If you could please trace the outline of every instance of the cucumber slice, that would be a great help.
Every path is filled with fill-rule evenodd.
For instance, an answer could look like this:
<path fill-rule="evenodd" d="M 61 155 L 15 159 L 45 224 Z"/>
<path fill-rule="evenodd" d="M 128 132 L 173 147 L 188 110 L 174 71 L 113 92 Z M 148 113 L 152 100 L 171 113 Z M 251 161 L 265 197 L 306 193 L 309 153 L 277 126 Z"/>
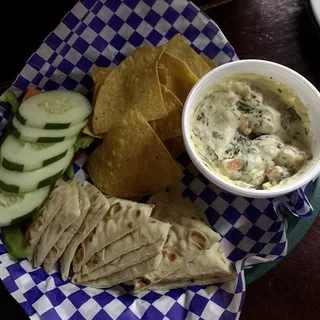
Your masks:
<path fill-rule="evenodd" d="M 72 91 L 57 90 L 53 91 L 49 91 L 37 94 L 27 99 L 20 104 L 19 113 L 20 122 L 30 127 L 45 129 L 65 129 L 80 123 L 87 119 L 92 111 L 92 107 L 89 101 L 82 94 Z"/>
<path fill-rule="evenodd" d="M 41 143 L 48 142 L 48 143 L 53 142 L 60 142 L 70 137 L 78 135 L 85 126 L 88 120 L 86 120 L 75 125 L 67 129 L 56 130 L 40 129 L 36 128 L 28 127 L 20 123 L 16 116 L 12 122 L 13 127 L 11 133 L 17 138 L 24 141 L 33 142 L 37 142 Z"/>
<path fill-rule="evenodd" d="M 15 113 L 16 113 L 19 107 L 19 102 L 17 98 L 13 92 L 9 90 L 5 90 L 0 97 L 0 101 L 4 101 L 10 103 L 12 107 L 12 112 Z"/>
<path fill-rule="evenodd" d="M 2 166 L 0 166 L 0 189 L 8 192 L 17 193 L 29 192 L 43 187 L 49 185 L 53 184 L 63 173 L 70 163 L 74 154 L 74 150 L 73 146 L 69 148 L 67 154 L 61 159 L 45 167 L 38 169 L 34 171 L 26 172 L 20 172 L 12 171 L 8 170 Z"/>
<path fill-rule="evenodd" d="M 7 226 L 17 221 L 22 221 L 22 219 L 30 216 L 29 213 L 34 211 L 44 202 L 48 195 L 50 190 L 50 186 L 46 186 L 46 187 L 27 193 L 16 194 L 8 193 L 4 191 L 0 190 L 0 226 Z"/>
<path fill-rule="evenodd" d="M 44 167 L 61 159 L 66 155 L 68 149 L 76 143 L 77 135 L 57 143 L 35 143 L 22 141 L 16 138 L 11 134 L 4 141 L 0 149 L 1 155 L 0 157 L 2 166 L 7 169 L 13 171 L 25 172 L 35 170 Z"/>

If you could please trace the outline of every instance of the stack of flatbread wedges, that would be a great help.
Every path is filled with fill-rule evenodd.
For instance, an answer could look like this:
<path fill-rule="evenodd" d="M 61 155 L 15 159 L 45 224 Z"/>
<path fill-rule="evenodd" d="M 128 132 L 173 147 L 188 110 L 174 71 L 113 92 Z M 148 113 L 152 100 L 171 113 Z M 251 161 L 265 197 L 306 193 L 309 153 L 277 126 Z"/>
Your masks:
<path fill-rule="evenodd" d="M 202 212 L 187 199 L 183 198 L 180 193 L 176 190 L 168 192 L 163 192 L 156 194 L 149 199 L 149 203 L 156 205 L 152 217 L 164 222 L 169 222 L 172 226 L 169 232 L 168 238 L 163 250 L 163 257 L 156 271 L 150 272 L 134 280 L 135 292 L 139 292 L 146 289 L 153 290 L 166 290 L 194 285 L 207 285 L 216 283 L 229 281 L 235 278 L 236 274 L 234 269 L 231 264 L 226 258 L 218 241 L 222 238 L 210 228 L 205 216 Z"/>
<path fill-rule="evenodd" d="M 133 283 L 137 292 L 147 289 L 168 289 L 197 284 L 205 285 L 233 279 L 234 271 L 230 263 L 225 257 L 219 242 L 220 236 L 210 228 L 204 216 L 188 201 L 175 192 L 163 192 L 152 196 L 147 204 L 105 196 L 94 186 L 87 182 L 81 183 L 75 180 L 67 182 L 59 180 L 42 208 L 26 232 L 26 238 L 29 248 L 29 260 L 33 260 L 34 267 L 42 265 L 48 273 L 59 260 L 62 278 L 66 280 L 70 275 L 74 283 L 100 288 L 108 288 L 120 283 Z"/>
<path fill-rule="evenodd" d="M 150 218 L 154 205 L 150 204 L 143 204 L 103 195 L 95 186 L 87 182 L 81 183 L 75 180 L 67 182 L 59 180 L 45 203 L 34 219 L 25 234 L 26 239 L 29 249 L 29 260 L 33 262 L 34 267 L 38 267 L 43 264 L 44 268 L 48 273 L 59 259 L 62 277 L 65 281 L 69 275 L 70 271 L 74 273 L 79 272 L 95 253 L 108 246 L 113 250 L 117 250 L 117 254 L 122 251 L 122 246 L 114 249 L 111 245 L 128 234 L 132 234 L 143 226 L 151 223 Z M 170 224 L 151 219 L 157 225 L 146 231 L 141 230 L 140 236 L 144 242 L 150 244 L 144 239 L 150 235 L 151 240 L 157 241 L 159 248 L 155 245 L 148 249 L 149 256 L 158 254 L 161 250 L 160 239 L 164 244 Z M 159 235 L 158 227 L 163 234 L 157 238 L 153 234 Z"/>

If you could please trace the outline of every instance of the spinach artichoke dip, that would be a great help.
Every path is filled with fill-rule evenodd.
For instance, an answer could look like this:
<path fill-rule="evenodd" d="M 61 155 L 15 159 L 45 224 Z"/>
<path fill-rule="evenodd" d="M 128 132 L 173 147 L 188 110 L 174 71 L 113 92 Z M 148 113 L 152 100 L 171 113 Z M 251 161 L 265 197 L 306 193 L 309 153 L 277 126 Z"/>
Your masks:
<path fill-rule="evenodd" d="M 282 185 L 303 172 L 303 169 L 312 158 L 311 150 L 312 142 L 309 113 L 307 109 L 293 90 L 271 78 L 250 74 L 241 74 L 229 78 L 225 78 L 216 83 L 198 100 L 197 105 L 190 116 L 190 134 L 196 151 L 201 159 L 210 170 L 236 185 L 241 187 L 267 190 Z"/>

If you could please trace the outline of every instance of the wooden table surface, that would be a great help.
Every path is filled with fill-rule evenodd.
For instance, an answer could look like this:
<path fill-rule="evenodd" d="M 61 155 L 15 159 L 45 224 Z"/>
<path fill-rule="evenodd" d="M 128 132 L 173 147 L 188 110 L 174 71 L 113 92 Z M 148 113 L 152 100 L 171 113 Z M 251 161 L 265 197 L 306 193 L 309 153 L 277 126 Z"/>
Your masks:
<path fill-rule="evenodd" d="M 305 6 L 306 1 L 298 0 L 235 0 L 231 2 L 207 11 L 208 15 L 217 23 L 235 49 L 240 59 L 256 58 L 269 60 L 283 64 L 299 72 L 309 80 L 320 90 L 320 36 L 319 31 L 310 18 Z M 245 320 L 268 320 L 273 319 L 278 320 L 311 320 L 320 318 L 320 304 L 318 300 L 320 292 L 320 214 L 306 236 L 292 253 L 274 269 L 253 283 L 248 286 L 244 307 L 241 318 Z"/>
<path fill-rule="evenodd" d="M 207 14 L 218 24 L 234 48 L 241 59 L 256 58 L 274 61 L 290 67 L 308 78 L 320 91 L 320 33 L 313 23 L 305 7 L 305 0 L 234 0 L 220 6 L 207 10 Z M 248 286 L 246 299 L 241 319 L 248 320 L 279 320 L 311 320 L 320 318 L 320 305 L 318 301 L 320 293 L 320 214 L 306 236 L 292 253 L 275 268 L 258 280 Z M 9 2 L 5 5 L 1 4 L 2 12 L 12 13 L 10 22 L 0 19 L 0 29 L 2 41 L 0 65 L 0 85 L 12 82 L 14 78 L 30 55 L 39 45 L 45 37 L 58 23 L 63 16 L 74 4 L 76 0 L 56 0 L 54 6 L 48 10 L 49 4 L 43 1 L 33 6 L 27 1 L 19 3 L 19 10 L 15 10 L 16 2 Z M 0 319 L 4 314 L 9 316 L 13 319 L 28 319 L 21 308 L 6 291 L 0 281 Z M 209 3 L 207 1 L 200 0 L 195 2 L 199 4 Z"/>

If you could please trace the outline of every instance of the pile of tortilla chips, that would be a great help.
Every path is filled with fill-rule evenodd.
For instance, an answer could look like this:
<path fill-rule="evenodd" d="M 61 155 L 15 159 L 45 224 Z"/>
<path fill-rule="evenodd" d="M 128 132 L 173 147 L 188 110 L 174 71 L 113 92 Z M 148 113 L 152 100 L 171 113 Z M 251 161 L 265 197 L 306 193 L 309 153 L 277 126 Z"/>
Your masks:
<path fill-rule="evenodd" d="M 94 111 L 91 121 L 83 132 L 103 139 L 102 143 L 90 156 L 88 160 L 88 171 L 95 185 L 106 194 L 129 199 L 138 199 L 145 195 L 152 194 L 171 186 L 182 178 L 181 170 L 172 157 L 166 146 L 178 146 L 181 150 L 181 120 L 183 105 L 191 89 L 199 79 L 213 67 L 212 62 L 197 54 L 183 39 L 182 35 L 177 35 L 165 45 L 158 47 L 140 47 L 115 68 L 101 68 L 97 67 L 93 70 L 94 90 Z M 178 142 L 171 142 L 178 138 Z"/>

